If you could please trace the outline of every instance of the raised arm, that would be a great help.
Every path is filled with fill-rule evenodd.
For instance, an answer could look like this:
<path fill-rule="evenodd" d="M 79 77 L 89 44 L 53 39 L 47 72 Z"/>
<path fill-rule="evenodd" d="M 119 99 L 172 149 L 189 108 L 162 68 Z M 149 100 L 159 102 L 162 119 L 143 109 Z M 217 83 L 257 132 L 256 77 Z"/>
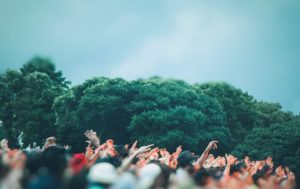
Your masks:
<path fill-rule="evenodd" d="M 128 158 L 124 159 L 121 166 L 118 170 L 119 173 L 122 172 L 127 169 L 135 157 L 146 152 L 151 150 L 151 147 L 155 144 L 150 144 L 152 145 L 143 146 L 138 149 L 131 152 L 131 155 L 128 156 Z"/>
<path fill-rule="evenodd" d="M 217 149 L 217 145 L 218 141 L 211 141 L 208 145 L 205 150 L 197 161 L 194 167 L 197 170 L 201 169 L 203 165 L 203 164 L 207 158 L 209 154 L 209 152 L 213 149 Z"/>
<path fill-rule="evenodd" d="M 237 159 L 237 158 L 231 155 L 229 155 L 225 154 L 226 161 L 227 163 L 225 168 L 223 172 L 223 179 L 227 179 L 229 176 L 230 170 L 230 166 L 234 164 Z"/>

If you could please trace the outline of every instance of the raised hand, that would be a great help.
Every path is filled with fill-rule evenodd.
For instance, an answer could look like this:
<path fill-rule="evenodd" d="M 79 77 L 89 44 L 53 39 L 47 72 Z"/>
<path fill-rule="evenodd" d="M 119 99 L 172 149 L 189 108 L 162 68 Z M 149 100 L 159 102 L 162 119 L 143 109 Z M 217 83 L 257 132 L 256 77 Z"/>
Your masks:
<path fill-rule="evenodd" d="M 129 150 L 129 155 L 132 155 L 137 149 L 137 145 L 138 141 L 135 141 Z"/>
<path fill-rule="evenodd" d="M 5 151 L 6 150 L 8 149 L 8 140 L 6 139 L 2 139 L 0 143 L 0 145 L 1 149 Z"/>
<path fill-rule="evenodd" d="M 155 144 L 149 144 L 151 145 L 143 146 L 141 147 L 134 152 L 135 154 L 136 155 L 141 154 L 147 152 L 151 150 L 151 147 Z"/>
<path fill-rule="evenodd" d="M 266 162 L 266 164 L 270 166 L 272 168 L 273 168 L 273 164 L 274 166 L 273 161 L 271 157 L 267 157 Z"/>
<path fill-rule="evenodd" d="M 179 155 L 182 151 L 182 146 L 178 146 L 175 153 Z"/>
<path fill-rule="evenodd" d="M 72 147 L 68 145 L 64 145 L 64 149 L 66 150 L 70 150 L 71 148 Z"/>
<path fill-rule="evenodd" d="M 91 146 L 90 142 L 86 148 L 85 155 L 85 157 L 88 159 L 90 159 L 94 153 L 94 151 L 91 147 Z"/>
<path fill-rule="evenodd" d="M 161 148 L 159 152 L 161 156 L 161 157 L 166 158 L 167 156 L 167 159 L 170 155 L 170 153 L 165 149 L 167 148 L 162 148 L 162 150 Z"/>
<path fill-rule="evenodd" d="M 109 148 L 113 148 L 114 146 L 114 141 L 112 139 L 108 139 L 106 142 L 106 143 Z"/>
<path fill-rule="evenodd" d="M 227 165 L 229 166 L 234 164 L 237 159 L 237 158 L 231 155 L 229 155 L 225 154 L 225 157 L 227 161 Z"/>
<path fill-rule="evenodd" d="M 124 160 L 123 159 L 122 165 L 118 168 L 118 172 L 121 172 L 127 169 L 128 169 L 128 168 L 130 164 L 133 160 L 136 157 L 141 154 L 142 156 L 142 154 L 151 150 L 151 147 L 155 144 L 150 144 L 152 145 L 143 146 L 138 149 L 134 150 L 133 151 L 131 155 L 129 155 L 129 157 Z M 144 164 L 146 163 L 146 161 L 141 159 L 145 159 L 144 158 L 140 158 L 139 164 Z M 132 149 L 134 149 L 136 146 L 136 144 L 134 144 Z M 139 166 L 141 165 L 137 165 Z"/>
<path fill-rule="evenodd" d="M 169 159 L 169 167 L 173 169 L 176 169 L 178 164 L 177 159 L 174 155 L 171 155 Z"/>
<path fill-rule="evenodd" d="M 275 172 L 277 176 L 282 178 L 286 176 L 285 172 L 282 166 L 281 165 L 279 166 L 275 169 Z"/>
<path fill-rule="evenodd" d="M 247 156 L 245 156 L 244 161 L 244 162 L 248 167 L 250 163 L 250 158 Z"/>
<path fill-rule="evenodd" d="M 212 148 L 213 150 L 217 149 L 218 145 L 217 147 L 218 141 L 211 141 L 208 145 L 206 149 L 210 151 Z"/>
<path fill-rule="evenodd" d="M 116 152 L 115 148 L 109 148 L 108 147 L 107 152 L 110 157 L 115 157 L 117 154 L 117 150 Z"/>
<path fill-rule="evenodd" d="M 196 170 L 197 170 L 201 169 L 204 163 L 208 156 L 210 151 L 212 150 L 210 149 L 217 149 L 217 145 L 218 141 L 211 141 L 208 145 L 207 147 L 200 157 L 197 161 L 195 166 L 194 166 Z"/>
<path fill-rule="evenodd" d="M 100 139 L 98 137 L 96 132 L 92 130 L 89 130 L 85 131 L 84 135 L 91 141 L 92 145 L 96 146 L 97 148 L 100 144 Z"/>
<path fill-rule="evenodd" d="M 290 171 L 289 170 L 288 176 L 288 180 L 290 180 L 295 181 L 296 177 L 294 173 Z"/>
<path fill-rule="evenodd" d="M 220 156 L 219 155 L 216 159 L 214 166 L 216 167 L 220 167 L 225 165 L 226 163 L 225 162 L 225 158 Z"/>

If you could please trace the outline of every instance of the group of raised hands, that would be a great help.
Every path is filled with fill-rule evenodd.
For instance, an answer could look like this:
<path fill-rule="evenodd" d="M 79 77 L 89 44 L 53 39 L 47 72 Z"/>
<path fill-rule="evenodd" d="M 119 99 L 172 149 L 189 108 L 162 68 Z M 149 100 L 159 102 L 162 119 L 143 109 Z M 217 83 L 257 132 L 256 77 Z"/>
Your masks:
<path fill-rule="evenodd" d="M 246 168 L 247 174 L 250 178 L 260 170 L 266 165 L 273 169 L 274 165 L 273 161 L 271 157 L 269 157 L 265 160 L 253 161 L 247 156 L 241 160 L 234 156 L 229 154 L 225 154 L 225 156 L 219 156 L 215 157 L 209 152 L 218 148 L 218 141 L 211 141 L 207 146 L 204 152 L 198 158 L 193 164 L 195 171 L 196 171 L 202 168 L 208 168 L 225 167 L 223 174 L 223 180 L 227 181 L 226 180 L 230 178 L 230 168 L 234 165 L 240 163 L 244 163 Z M 136 167 L 141 168 L 151 161 L 154 160 L 158 161 L 162 164 L 166 165 L 172 169 L 176 169 L 178 165 L 177 160 L 182 151 L 182 146 L 178 146 L 175 152 L 171 153 L 165 148 L 160 148 L 156 147 L 152 144 L 144 146 L 138 148 L 138 141 L 136 141 L 130 146 L 125 144 L 125 147 L 128 152 L 128 157 L 123 161 L 122 170 L 126 169 L 134 158 L 137 158 Z M 92 130 L 85 131 L 85 136 L 89 139 L 88 144 L 86 152 L 86 156 L 91 162 L 96 160 L 93 158 L 106 157 L 108 156 L 113 157 L 117 155 L 117 153 L 114 148 L 114 141 L 110 139 L 105 142 L 101 144 L 96 132 Z M 262 180 L 260 184 L 267 187 L 288 177 L 290 181 L 295 180 L 295 174 L 288 169 L 288 167 L 278 166 L 275 170 L 276 175 L 274 177 L 275 181 L 270 181 L 263 183 Z M 96 150 L 92 150 L 92 146 L 94 146 Z"/>
<path fill-rule="evenodd" d="M 137 164 L 136 162 L 137 167 L 142 167 L 152 160 L 156 160 L 163 164 L 165 164 L 171 168 L 176 169 L 178 164 L 177 159 L 182 151 L 182 146 L 178 146 L 175 152 L 171 153 L 165 148 L 159 148 L 157 147 L 153 148 L 154 144 L 138 147 L 138 141 L 136 141 L 130 146 L 126 143 L 125 147 L 128 152 L 128 160 L 133 160 L 134 157 L 138 159 Z M 113 157 L 117 155 L 117 152 L 114 147 L 114 140 L 110 139 L 101 144 L 100 137 L 98 137 L 96 132 L 92 130 L 87 130 L 84 134 L 88 140 L 86 142 L 88 143 L 85 154 L 86 158 L 91 162 L 95 162 L 99 158 L 108 157 Z M 198 159 L 195 163 L 195 168 L 202 167 L 203 162 L 205 161 L 211 150 L 217 149 L 218 141 L 211 141 L 202 155 Z"/>
<path fill-rule="evenodd" d="M 230 171 L 231 167 L 240 163 L 244 163 L 247 174 L 246 174 L 249 178 L 256 174 L 266 166 L 266 165 L 273 170 L 275 170 L 275 174 L 267 180 L 262 179 L 259 181 L 261 186 L 266 186 L 266 188 L 274 185 L 274 183 L 279 183 L 284 180 L 291 181 L 291 184 L 295 179 L 295 174 L 289 170 L 289 168 L 285 166 L 279 166 L 275 168 L 271 156 L 264 160 L 256 161 L 251 160 L 247 155 L 244 159 L 239 160 L 234 156 L 226 153 L 225 156 L 213 156 L 210 152 L 218 148 L 218 141 L 211 141 L 203 152 L 199 157 L 192 153 L 193 157 L 197 157 L 192 164 L 195 172 L 203 168 L 213 168 L 222 167 L 224 168 L 222 177 L 224 181 L 231 179 Z M 138 169 L 143 167 L 152 161 L 155 161 L 165 165 L 174 170 L 178 168 L 178 158 L 183 151 L 182 146 L 178 146 L 175 152 L 171 153 L 165 148 L 154 147 L 154 144 L 138 147 L 138 141 L 136 141 L 131 145 L 125 145 L 124 147 L 127 155 L 122 161 L 122 165 L 118 168 L 118 172 L 122 172 L 129 168 L 135 158 L 135 167 Z M 91 168 L 99 158 L 112 157 L 120 156 L 115 148 L 114 141 L 111 139 L 101 142 L 100 138 L 94 130 L 87 130 L 84 134 L 87 139 L 87 144 L 84 156 L 87 161 L 87 166 Z M 1 153 L 5 162 L 12 167 L 21 167 L 18 163 L 20 159 L 25 158 L 21 150 L 11 150 L 8 145 L 8 141 L 4 138 L 0 143 Z M 50 147 L 57 145 L 55 137 L 50 137 L 45 140 L 45 145 L 39 150 L 45 150 Z M 70 146 L 64 146 L 67 150 Z"/>

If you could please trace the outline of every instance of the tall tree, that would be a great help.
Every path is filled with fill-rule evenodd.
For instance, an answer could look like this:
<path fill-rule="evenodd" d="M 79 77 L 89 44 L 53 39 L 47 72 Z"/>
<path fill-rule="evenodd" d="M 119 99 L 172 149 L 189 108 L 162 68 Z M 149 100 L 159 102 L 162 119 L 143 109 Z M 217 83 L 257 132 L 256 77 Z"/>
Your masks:
<path fill-rule="evenodd" d="M 256 102 L 253 97 L 249 95 L 241 90 L 234 87 L 226 83 L 207 83 L 203 84 L 196 84 L 195 87 L 200 91 L 217 100 L 221 106 L 226 115 L 226 125 L 230 130 L 232 134 L 233 138 L 232 149 L 234 148 L 235 144 L 242 143 L 243 139 L 247 134 L 256 124 L 257 111 L 255 107 Z"/>
<path fill-rule="evenodd" d="M 68 92 L 56 99 L 54 106 L 57 117 L 57 123 L 61 140 L 73 146 L 75 151 L 82 149 L 83 146 L 77 146 L 78 139 L 83 140 L 81 137 L 84 130 L 89 129 L 95 130 L 100 134 L 102 139 L 114 138 L 118 143 L 130 142 L 137 139 L 144 143 L 156 140 L 155 144 L 162 146 L 164 144 L 171 149 L 174 149 L 174 144 L 178 144 L 184 140 L 192 145 L 185 145 L 186 148 L 201 151 L 208 142 L 213 139 L 218 139 L 222 141 L 221 150 L 225 151 L 228 147 L 230 143 L 230 133 L 228 129 L 224 127 L 224 115 L 217 101 L 202 93 L 196 92 L 193 87 L 181 81 L 153 78 L 146 80 L 139 80 L 128 82 L 122 79 L 94 78 L 80 85 L 74 87 Z M 156 136 L 154 140 L 150 140 L 152 136 Z M 172 144 L 166 141 L 175 141 Z M 157 128 L 161 131 L 159 135 Z"/>
<path fill-rule="evenodd" d="M 225 119 L 224 114 L 216 100 L 213 99 L 203 93 L 197 92 L 194 87 L 182 81 L 161 79 L 156 77 L 148 80 L 140 80 L 132 82 L 139 87 L 139 91 L 127 108 L 134 116 L 128 129 L 132 135 L 132 139 L 138 139 L 143 143 L 153 143 L 160 146 L 164 146 L 172 150 L 181 143 L 186 148 L 198 152 L 202 151 L 205 146 L 210 140 L 215 139 L 220 140 L 222 144 L 219 152 L 225 152 L 228 148 L 231 142 L 229 130 L 224 127 Z"/>
<path fill-rule="evenodd" d="M 16 111 L 15 104 L 17 103 L 17 99 L 19 95 L 19 93 L 24 87 L 23 82 L 24 84 L 24 79 L 21 74 L 20 72 L 13 70 L 7 70 L 6 72 L 0 75 L 0 119 L 2 122 L 3 132 L 5 137 L 9 139 L 10 145 L 13 147 L 17 146 L 17 139 L 20 133 L 20 132 L 13 128 L 13 124 L 15 120 L 16 116 L 15 109 Z"/>
<path fill-rule="evenodd" d="M 34 57 L 34 58 L 30 60 L 30 61 L 23 65 L 24 66 L 20 69 L 22 74 L 25 75 L 35 72 L 38 72 L 47 74 L 51 80 L 55 82 L 60 86 L 66 88 L 68 88 L 70 81 L 67 81 L 65 77 L 63 77 L 62 71 L 57 71 L 55 65 L 50 59 L 41 57 Z"/>
<path fill-rule="evenodd" d="M 65 81 L 58 74 L 56 78 L 53 77 L 53 72 L 55 75 L 55 66 L 46 59 L 44 63 L 42 58 L 38 58 L 39 62 L 31 61 L 24 65 L 21 72 L 12 70 L 7 71 L 0 76 L 1 94 L 0 103 L 1 101 L 0 118 L 3 122 L 3 126 L 5 134 L 12 146 L 16 146 L 18 136 L 23 133 L 22 138 L 25 145 L 35 142 L 41 143 L 47 136 L 56 134 L 55 121 L 55 115 L 52 108 L 53 102 L 55 98 L 63 93 L 67 86 Z M 40 65 L 49 65 L 44 67 L 44 69 L 40 69 Z M 35 69 L 28 69 L 30 68 L 37 68 Z"/>
<path fill-rule="evenodd" d="M 129 142 L 129 134 L 126 129 L 131 119 L 131 115 L 124 109 L 134 96 L 132 92 L 130 83 L 122 79 L 111 79 L 100 77 L 102 78 L 95 78 L 87 81 L 81 85 L 75 86 L 67 93 L 56 100 L 54 107 L 57 114 L 57 123 L 61 140 L 66 143 L 72 145 L 75 151 L 79 151 L 84 147 L 77 144 L 78 139 L 83 140 L 82 135 L 83 132 L 88 129 L 92 129 L 101 135 L 102 141 L 112 137 L 117 143 L 125 143 Z M 73 133 L 70 133 L 71 129 Z"/>

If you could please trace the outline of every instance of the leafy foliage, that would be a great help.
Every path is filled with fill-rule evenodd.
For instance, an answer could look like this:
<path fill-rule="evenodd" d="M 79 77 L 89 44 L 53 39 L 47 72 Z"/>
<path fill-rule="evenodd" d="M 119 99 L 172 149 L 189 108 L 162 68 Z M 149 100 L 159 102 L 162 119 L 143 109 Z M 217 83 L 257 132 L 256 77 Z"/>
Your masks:
<path fill-rule="evenodd" d="M 49 78 L 57 84 L 63 87 L 68 88 L 68 86 L 70 83 L 69 81 L 65 81 L 67 80 L 61 75 L 63 75 L 61 71 L 56 71 L 55 65 L 53 64 L 51 60 L 45 58 L 39 57 L 34 57 L 34 58 L 30 60 L 30 61 L 23 65 L 24 66 L 20 69 L 22 74 L 25 75 L 30 74 L 34 72 L 38 72 L 47 74 Z"/>
<path fill-rule="evenodd" d="M 288 165 L 292 170 L 297 172 L 298 175 L 300 175 L 299 169 L 300 165 L 299 163 L 300 153 L 300 117 L 298 117 L 293 120 L 281 123 L 274 124 L 269 127 L 265 128 L 254 128 L 247 136 L 242 144 L 239 144 L 233 152 L 235 154 L 239 156 L 247 155 L 255 159 L 262 159 L 271 156 L 275 163 Z"/>
<path fill-rule="evenodd" d="M 34 61 L 24 65 L 21 72 L 13 70 L 9 70 L 0 75 L 0 102 L 1 106 L 0 111 L 0 118 L 3 122 L 3 126 L 6 137 L 10 140 L 10 145 L 14 147 L 18 145 L 16 140 L 21 133 L 23 133 L 22 137 L 25 144 L 29 144 L 35 142 L 41 143 L 47 136 L 56 134 L 55 121 L 55 115 L 52 106 L 55 98 L 63 93 L 65 88 L 65 82 L 54 70 L 54 65 L 47 61 L 43 62 L 40 58 L 38 62 Z M 53 73 L 57 79 L 52 79 L 48 76 Z M 44 65 L 42 70 L 40 69 L 40 65 Z"/>
<path fill-rule="evenodd" d="M 300 118 L 289 112 L 283 111 L 279 103 L 258 102 L 249 94 L 226 83 L 208 83 L 191 85 L 180 80 L 164 79 L 157 77 L 128 81 L 118 78 L 112 79 L 100 77 L 90 79 L 79 85 L 69 88 L 69 82 L 65 80 L 61 71 L 56 71 L 54 64 L 48 59 L 37 57 L 25 64 L 20 70 L 8 70 L 0 75 L 0 120 L 4 121 L 0 131 L 0 136 L 4 135 L 9 141 L 11 146 L 16 146 L 18 136 L 22 133 L 23 141 L 26 145 L 36 142 L 41 144 L 44 139 L 51 135 L 56 135 L 60 143 L 71 145 L 74 152 L 84 150 L 84 130 L 92 129 L 101 135 L 101 141 L 112 138 L 118 143 L 130 143 L 137 139 L 140 143 L 145 144 L 153 143 L 157 146 L 166 147 L 173 151 L 179 145 L 183 145 L 183 149 L 188 149 L 197 153 L 201 152 L 210 140 L 219 140 L 220 144 L 217 153 L 222 154 L 231 152 L 239 156 L 248 155 L 252 158 L 261 159 L 271 155 L 276 163 L 284 163 L 290 166 L 299 176 L 300 156 L 299 142 L 300 136 Z"/>
<path fill-rule="evenodd" d="M 134 98 L 127 108 L 134 116 L 128 128 L 132 136 L 132 140 L 138 139 L 143 143 L 153 143 L 159 146 L 165 146 L 174 151 L 177 145 L 183 145 L 188 149 L 198 152 L 202 151 L 207 143 L 214 138 L 223 139 L 224 142 L 221 150 L 227 151 L 231 140 L 229 130 L 224 127 L 224 114 L 216 101 L 208 96 L 196 90 L 191 86 L 184 82 L 175 80 L 165 80 L 158 78 L 153 78 L 146 80 L 133 82 L 133 85 L 137 85 L 141 87 L 138 93 Z"/>
<path fill-rule="evenodd" d="M 237 89 L 230 85 L 226 83 L 207 83 L 202 85 L 196 84 L 195 87 L 203 92 L 209 96 L 217 99 L 226 115 L 226 125 L 230 130 L 233 136 L 233 140 L 234 144 L 242 142 L 244 138 L 251 129 L 255 126 L 255 122 L 257 117 L 257 112 L 255 108 L 255 101 L 252 96 L 248 95 L 249 94 L 243 92 L 239 89 Z"/>

